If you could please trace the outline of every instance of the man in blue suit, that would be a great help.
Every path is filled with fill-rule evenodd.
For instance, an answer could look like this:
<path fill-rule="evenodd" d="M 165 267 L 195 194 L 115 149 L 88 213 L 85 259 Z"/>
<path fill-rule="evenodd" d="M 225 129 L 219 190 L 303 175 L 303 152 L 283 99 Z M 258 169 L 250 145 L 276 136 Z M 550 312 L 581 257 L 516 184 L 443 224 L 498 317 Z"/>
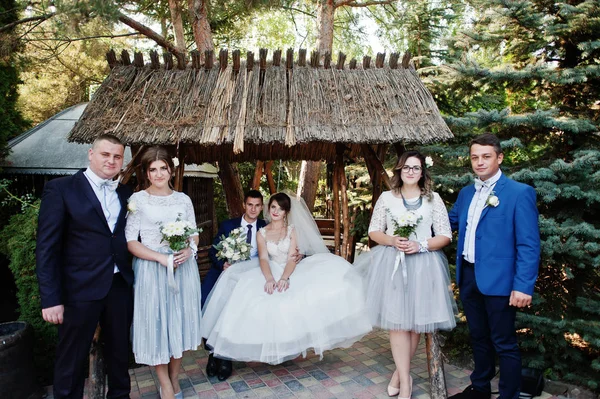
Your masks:
<path fill-rule="evenodd" d="M 264 220 L 258 218 L 263 208 L 263 196 L 258 190 L 251 190 L 245 195 L 244 202 L 244 209 L 245 213 L 240 217 L 226 220 L 221 223 L 217 234 L 213 241 L 213 245 L 209 250 L 209 256 L 211 260 L 211 268 L 202 282 L 202 306 L 218 279 L 221 273 L 231 265 L 227 262 L 217 258 L 217 251 L 214 246 L 218 244 L 223 236 L 227 237 L 234 229 L 242 227 L 247 231 L 247 238 L 251 244 L 251 257 L 257 257 L 258 255 L 256 236 L 258 230 L 267 224 Z M 210 353 L 206 370 L 208 376 L 213 376 L 217 375 L 219 380 L 224 381 L 231 375 L 232 369 L 232 362 L 229 360 L 214 358 L 212 353 Z"/>
<path fill-rule="evenodd" d="M 59 338 L 56 355 L 54 377 L 54 399 L 81 399 L 83 396 L 86 362 L 96 327 L 100 323 L 105 346 L 105 357 L 108 373 L 108 398 L 129 398 L 130 380 L 128 371 L 129 349 L 129 333 L 133 312 L 133 297 L 132 293 L 133 273 L 124 232 L 127 202 L 132 190 L 112 179 L 120 172 L 123 162 L 124 146 L 115 136 L 101 135 L 94 142 L 88 153 L 89 167 L 78 172 L 74 175 L 49 181 L 45 186 L 39 213 L 36 255 L 37 259 L 36 269 L 39 282 L 43 319 L 58 326 Z"/>
<path fill-rule="evenodd" d="M 521 360 L 515 328 L 516 309 L 530 305 L 538 272 L 540 252 L 540 242 L 535 190 L 531 187 L 508 178 L 499 170 L 504 156 L 498 138 L 491 134 L 484 134 L 472 140 L 470 147 L 470 157 L 473 170 L 477 176 L 475 183 L 462 189 L 449 215 L 453 230 L 458 230 L 456 269 L 457 280 L 471 338 L 475 368 L 470 377 L 471 385 L 461 393 L 454 395 L 453 399 L 489 399 L 491 395 L 490 382 L 495 374 L 495 355 L 499 358 L 500 376 L 499 389 L 500 399 L 518 399 L 521 380 Z"/>

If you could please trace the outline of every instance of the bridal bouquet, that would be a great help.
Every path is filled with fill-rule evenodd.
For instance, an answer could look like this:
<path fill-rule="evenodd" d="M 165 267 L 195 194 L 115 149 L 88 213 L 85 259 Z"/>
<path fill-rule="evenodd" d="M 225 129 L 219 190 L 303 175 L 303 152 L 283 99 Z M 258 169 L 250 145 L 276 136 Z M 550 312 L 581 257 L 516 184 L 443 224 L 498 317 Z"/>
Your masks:
<path fill-rule="evenodd" d="M 422 216 L 417 216 L 413 211 L 408 211 L 400 215 L 398 219 L 394 218 L 389 210 L 388 211 L 394 225 L 394 235 L 396 236 L 408 238 L 413 233 L 414 233 L 418 224 L 422 220 Z"/>
<path fill-rule="evenodd" d="M 188 239 L 192 234 L 199 233 L 203 230 L 198 228 L 189 221 L 181 220 L 181 213 L 175 221 L 169 222 L 164 224 L 160 224 L 160 232 L 161 232 L 163 241 L 168 242 L 171 250 L 177 252 L 189 246 L 190 243 Z"/>
<path fill-rule="evenodd" d="M 231 231 L 228 237 L 224 235 L 221 236 L 221 241 L 213 247 L 217 250 L 217 258 L 225 260 L 231 264 L 249 259 L 250 255 L 251 245 L 246 242 L 246 233 L 244 228 L 240 227 Z"/>

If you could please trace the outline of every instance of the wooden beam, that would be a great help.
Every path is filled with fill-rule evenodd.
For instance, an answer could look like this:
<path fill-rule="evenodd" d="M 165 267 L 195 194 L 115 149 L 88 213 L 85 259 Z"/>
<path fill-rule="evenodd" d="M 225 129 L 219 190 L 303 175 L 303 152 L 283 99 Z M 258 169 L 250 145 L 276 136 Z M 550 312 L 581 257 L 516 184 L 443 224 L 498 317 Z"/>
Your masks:
<path fill-rule="evenodd" d="M 257 161 L 253 178 L 250 188 L 254 190 L 258 190 L 260 186 L 260 181 L 263 174 L 264 168 L 264 162 L 262 161 Z"/>
<path fill-rule="evenodd" d="M 228 161 L 223 159 L 224 160 L 219 161 L 219 168 L 218 175 L 222 182 L 223 188 L 225 195 L 229 214 L 231 218 L 242 216 L 244 212 L 243 203 L 243 198 L 244 196 L 242 187 L 239 178 L 239 174 L 236 166 L 232 164 Z"/>
<path fill-rule="evenodd" d="M 344 164 L 344 159 L 345 145 L 337 145 L 337 151 L 336 166 L 338 169 L 338 174 L 340 185 L 341 200 L 343 227 L 343 232 L 340 255 L 345 259 L 348 260 L 348 250 L 349 228 L 350 222 L 348 212 L 347 178 L 346 178 Z"/>
<path fill-rule="evenodd" d="M 382 163 L 379 159 L 377 155 L 371 146 L 367 144 L 362 144 L 361 147 L 363 155 L 367 164 L 367 165 L 371 164 L 371 166 L 375 168 L 375 172 L 380 176 L 383 182 L 390 191 L 391 187 L 390 179 Z"/>
<path fill-rule="evenodd" d="M 275 161 L 267 161 L 265 164 L 264 172 L 266 176 L 269 187 L 270 193 L 271 195 L 276 193 L 276 187 L 273 176 L 272 171 L 272 166 L 274 162 Z"/>
<path fill-rule="evenodd" d="M 340 184 L 340 178 L 339 169 L 337 160 L 334 167 L 333 182 L 333 194 L 332 198 L 333 202 L 334 236 L 334 251 L 336 255 L 340 255 L 340 200 L 339 194 Z"/>
<path fill-rule="evenodd" d="M 428 364 L 428 368 L 430 379 L 430 397 L 433 399 L 447 399 L 447 393 L 442 354 L 438 334 L 434 332 L 426 334 L 426 349 Z"/>

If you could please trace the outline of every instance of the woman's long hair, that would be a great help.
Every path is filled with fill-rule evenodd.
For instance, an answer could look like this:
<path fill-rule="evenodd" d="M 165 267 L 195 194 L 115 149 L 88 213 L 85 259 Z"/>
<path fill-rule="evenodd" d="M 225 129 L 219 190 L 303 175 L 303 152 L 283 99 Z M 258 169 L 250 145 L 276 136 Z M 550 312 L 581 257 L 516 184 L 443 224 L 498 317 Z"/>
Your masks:
<path fill-rule="evenodd" d="M 391 180 L 392 191 L 400 192 L 403 182 L 401 178 L 402 169 L 405 165 L 407 160 L 412 157 L 418 158 L 421 163 L 421 176 L 418 182 L 418 184 L 421 189 L 421 195 L 430 198 L 431 200 L 433 183 L 431 179 L 430 174 L 426 166 L 425 158 L 419 151 L 411 150 L 403 153 L 400 157 L 394 169 L 394 174 Z"/>
<path fill-rule="evenodd" d="M 142 153 L 139 163 L 135 167 L 138 184 L 137 183 L 136 191 L 144 190 L 148 188 L 151 184 L 148 178 L 148 170 L 151 164 L 156 161 L 163 161 L 167 166 L 171 175 L 173 176 L 175 168 L 172 158 L 167 149 L 161 146 L 151 146 Z M 169 181 L 169 187 L 173 189 L 171 178 Z"/>

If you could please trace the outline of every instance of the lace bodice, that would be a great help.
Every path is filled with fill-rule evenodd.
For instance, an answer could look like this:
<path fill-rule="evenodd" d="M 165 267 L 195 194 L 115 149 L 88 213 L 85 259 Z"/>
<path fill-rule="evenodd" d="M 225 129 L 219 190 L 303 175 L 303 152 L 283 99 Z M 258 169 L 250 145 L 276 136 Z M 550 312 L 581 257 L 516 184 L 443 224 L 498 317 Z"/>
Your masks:
<path fill-rule="evenodd" d="M 287 229 L 287 233 L 285 237 L 278 241 L 270 241 L 266 239 L 266 231 L 264 227 L 259 230 L 259 233 L 262 235 L 266 242 L 267 250 L 269 255 L 269 259 L 277 263 L 284 264 L 287 262 L 288 255 L 290 247 L 291 239 L 291 234 L 295 226 L 291 225 Z"/>
<path fill-rule="evenodd" d="M 443 235 L 452 238 L 452 234 L 449 220 L 447 210 L 442 199 L 438 194 L 434 192 L 432 198 L 423 197 L 423 201 L 421 207 L 413 212 L 418 216 L 423 216 L 417 227 L 415 231 L 409 239 L 418 240 L 424 240 L 432 237 L 432 227 L 434 235 Z M 395 197 L 391 191 L 385 191 L 380 196 L 375 206 L 369 227 L 369 233 L 373 231 L 382 231 L 389 235 L 394 235 L 394 225 L 392 222 L 392 217 L 398 219 L 400 215 L 407 211 L 403 203 L 402 198 Z"/>
<path fill-rule="evenodd" d="M 179 217 L 183 220 L 189 221 L 196 225 L 194 210 L 191 200 L 186 194 L 174 191 L 170 196 L 154 196 L 149 194 L 145 191 L 140 191 L 135 193 L 130 197 L 128 209 L 135 207 L 135 211 L 129 211 L 125 231 L 127 241 L 136 241 L 140 235 L 142 244 L 153 250 L 157 250 L 161 248 L 167 248 L 168 244 L 162 241 L 162 236 L 160 232 L 160 224 L 176 220 Z"/>

